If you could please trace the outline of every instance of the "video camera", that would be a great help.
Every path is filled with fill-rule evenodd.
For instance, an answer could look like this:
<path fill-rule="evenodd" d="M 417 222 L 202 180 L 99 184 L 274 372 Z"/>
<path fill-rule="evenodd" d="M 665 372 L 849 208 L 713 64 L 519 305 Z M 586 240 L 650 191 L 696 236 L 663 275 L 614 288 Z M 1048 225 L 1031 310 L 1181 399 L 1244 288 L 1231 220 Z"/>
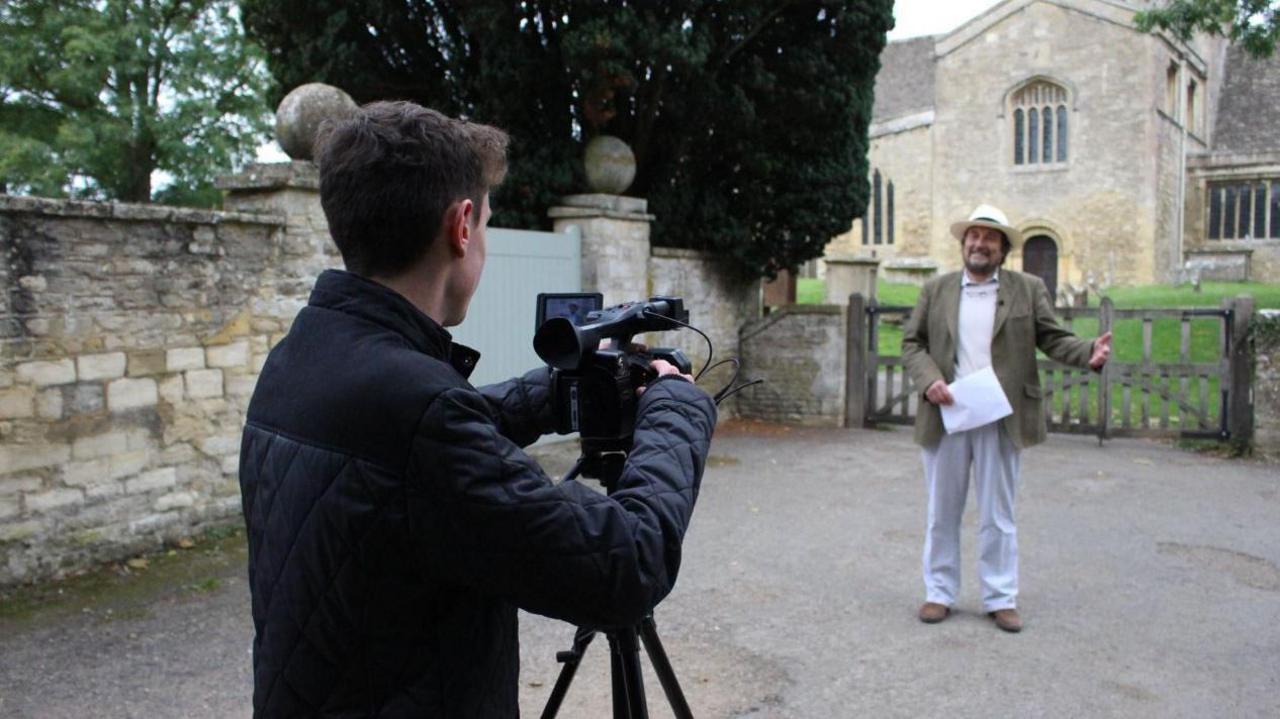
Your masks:
<path fill-rule="evenodd" d="M 558 433 L 580 432 L 584 448 L 593 451 L 626 451 L 630 449 L 638 400 L 636 390 L 657 376 L 649 363 L 662 358 L 686 374 L 691 373 L 691 362 L 680 349 L 656 348 L 643 351 L 632 349 L 631 340 L 639 333 L 677 329 L 687 326 L 689 316 L 680 297 L 651 297 L 647 302 L 633 301 L 600 310 L 601 294 L 543 294 L 538 295 L 538 325 L 534 340 L 534 351 L 551 367 L 551 392 Z M 603 349 L 601 340 L 611 340 Z"/>

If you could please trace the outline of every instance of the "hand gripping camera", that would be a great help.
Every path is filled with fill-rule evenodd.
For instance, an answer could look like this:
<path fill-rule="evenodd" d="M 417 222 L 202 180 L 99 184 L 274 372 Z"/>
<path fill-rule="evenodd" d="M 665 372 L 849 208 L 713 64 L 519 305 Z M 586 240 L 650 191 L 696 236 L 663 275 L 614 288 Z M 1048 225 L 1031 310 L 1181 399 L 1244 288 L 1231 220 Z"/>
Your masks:
<path fill-rule="evenodd" d="M 681 350 L 666 348 L 635 351 L 630 346 L 633 337 L 644 332 L 663 331 L 687 326 L 688 316 L 681 298 L 653 297 L 647 302 L 633 301 L 586 313 L 580 324 L 565 316 L 552 317 L 541 323 L 534 337 L 534 350 L 552 369 L 551 389 L 558 433 L 579 432 L 585 448 L 597 451 L 625 451 L 630 449 L 638 399 L 636 390 L 657 376 L 649 364 L 656 359 L 666 360 L 686 374 L 691 373 L 691 363 Z M 539 296 L 540 316 L 545 316 L 547 302 L 554 299 L 553 295 Z M 601 340 L 612 340 L 605 348 L 601 347 Z"/>

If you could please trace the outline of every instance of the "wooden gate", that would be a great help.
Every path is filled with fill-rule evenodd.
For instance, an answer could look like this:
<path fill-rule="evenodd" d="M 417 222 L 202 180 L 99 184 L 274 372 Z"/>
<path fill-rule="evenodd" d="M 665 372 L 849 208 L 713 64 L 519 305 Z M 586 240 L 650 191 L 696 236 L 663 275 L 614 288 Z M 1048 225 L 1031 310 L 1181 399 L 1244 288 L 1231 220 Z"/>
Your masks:
<path fill-rule="evenodd" d="M 1062 326 L 1090 338 L 1109 330 L 1115 334 L 1113 358 L 1100 373 L 1063 365 L 1039 354 L 1037 361 L 1045 398 L 1044 405 L 1049 431 L 1096 435 L 1100 437 L 1163 437 L 1208 438 L 1246 443 L 1252 439 L 1251 367 L 1246 339 L 1247 321 L 1253 310 L 1251 297 L 1225 301 L 1221 309 L 1149 309 L 1115 310 L 1108 298 L 1097 308 L 1057 308 Z M 882 354 L 882 329 L 903 325 L 914 308 L 903 306 L 880 306 L 854 294 L 849 306 L 846 425 L 913 424 L 922 389 L 912 385 L 900 354 Z M 1155 346 L 1155 328 L 1173 324 L 1180 338 L 1176 357 L 1170 357 L 1170 348 Z M 1192 337 L 1204 333 L 1213 333 L 1215 349 L 1212 357 L 1194 356 Z M 1121 360 L 1140 343 L 1140 358 Z"/>

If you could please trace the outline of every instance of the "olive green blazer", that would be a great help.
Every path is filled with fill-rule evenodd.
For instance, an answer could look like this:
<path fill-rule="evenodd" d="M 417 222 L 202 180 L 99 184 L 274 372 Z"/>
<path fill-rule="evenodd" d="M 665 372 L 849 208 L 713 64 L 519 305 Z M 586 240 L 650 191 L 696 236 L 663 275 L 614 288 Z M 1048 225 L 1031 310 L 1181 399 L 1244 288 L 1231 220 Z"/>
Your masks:
<path fill-rule="evenodd" d="M 1038 277 L 1001 268 L 998 274 L 997 304 L 991 352 L 993 369 L 1013 409 L 1012 415 L 1000 420 L 1010 438 L 1020 449 L 1043 442 L 1047 431 L 1042 392 L 1036 361 L 1037 347 L 1052 359 L 1067 365 L 1086 367 L 1092 353 L 1092 340 L 1078 338 L 1058 324 L 1046 286 Z M 904 329 L 902 348 L 904 363 L 920 399 L 915 425 L 915 441 L 925 447 L 935 447 L 945 434 L 939 408 L 925 399 L 922 393 L 939 378 L 950 384 L 955 378 L 958 319 L 962 272 L 953 272 L 934 279 L 923 287 L 914 311 Z"/>

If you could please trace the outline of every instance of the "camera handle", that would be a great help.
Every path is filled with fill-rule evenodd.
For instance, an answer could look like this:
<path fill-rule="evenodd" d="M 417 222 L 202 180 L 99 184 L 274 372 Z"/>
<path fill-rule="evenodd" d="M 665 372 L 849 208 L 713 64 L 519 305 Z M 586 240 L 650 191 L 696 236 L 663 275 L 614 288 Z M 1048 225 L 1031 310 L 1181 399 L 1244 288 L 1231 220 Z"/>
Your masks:
<path fill-rule="evenodd" d="M 657 632 L 651 612 L 638 625 L 600 630 L 584 627 L 577 628 L 572 646 L 569 650 L 557 653 L 556 658 L 563 666 L 542 713 L 542 719 L 553 719 L 557 714 L 587 647 L 598 633 L 603 632 L 608 640 L 610 650 L 613 717 L 617 719 L 648 719 L 638 647 L 642 643 L 676 719 L 694 719 Z M 582 440 L 583 454 L 564 479 L 571 479 L 579 475 L 600 480 L 609 495 L 615 491 L 630 445 L 630 437 L 623 446 L 620 440 Z"/>

